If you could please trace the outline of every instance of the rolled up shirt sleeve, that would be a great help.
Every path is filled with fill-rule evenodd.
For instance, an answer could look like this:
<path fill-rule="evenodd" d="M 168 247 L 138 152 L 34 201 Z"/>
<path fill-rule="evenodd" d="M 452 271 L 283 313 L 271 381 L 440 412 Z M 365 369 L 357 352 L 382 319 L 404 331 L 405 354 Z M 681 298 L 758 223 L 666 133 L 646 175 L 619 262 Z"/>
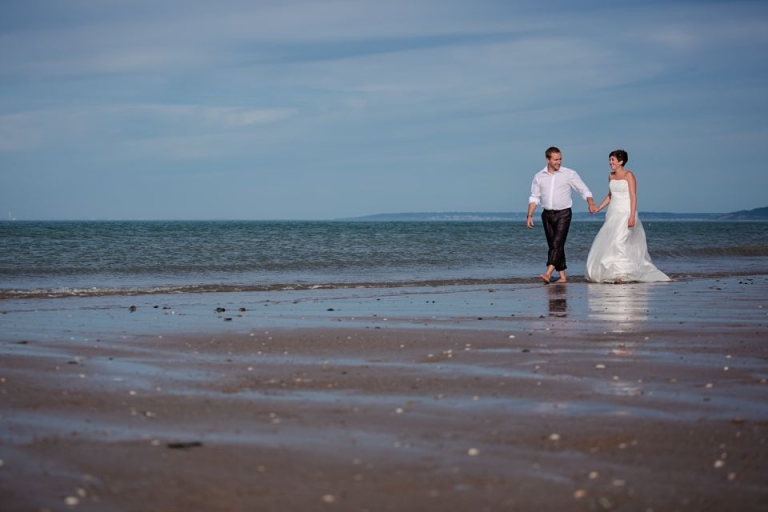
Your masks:
<path fill-rule="evenodd" d="M 534 177 L 531 187 L 531 193 L 529 197 L 529 203 L 535 203 L 538 207 L 541 203 L 541 187 L 537 178 L 538 177 Z"/>

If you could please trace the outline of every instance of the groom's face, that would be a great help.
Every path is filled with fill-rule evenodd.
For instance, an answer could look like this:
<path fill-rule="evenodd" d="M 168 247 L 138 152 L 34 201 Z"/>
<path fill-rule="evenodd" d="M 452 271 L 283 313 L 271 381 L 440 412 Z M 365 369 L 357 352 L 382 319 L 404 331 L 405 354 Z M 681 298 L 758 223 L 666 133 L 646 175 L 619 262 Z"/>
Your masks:
<path fill-rule="evenodd" d="M 548 168 L 552 171 L 557 171 L 561 168 L 562 156 L 560 153 L 552 153 L 547 159 Z"/>

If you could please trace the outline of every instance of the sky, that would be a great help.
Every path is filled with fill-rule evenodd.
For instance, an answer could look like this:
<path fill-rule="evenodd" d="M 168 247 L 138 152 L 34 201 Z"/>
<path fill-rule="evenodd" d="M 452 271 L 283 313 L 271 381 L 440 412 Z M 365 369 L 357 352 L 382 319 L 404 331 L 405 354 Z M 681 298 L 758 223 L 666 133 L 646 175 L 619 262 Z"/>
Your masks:
<path fill-rule="evenodd" d="M 608 153 L 622 147 L 638 182 L 638 211 L 693 213 L 730 212 L 768 206 L 768 174 L 762 152 L 768 145 L 768 1 L 602 0 L 273 0 L 3 0 L 0 4 L 0 217 L 27 220 L 207 219 L 324 220 L 397 212 L 525 212 L 533 175 L 545 166 L 544 150 L 553 145 L 562 149 L 563 165 L 577 170 L 599 202 L 607 193 Z M 586 203 L 574 194 L 575 211 L 586 211 Z"/>

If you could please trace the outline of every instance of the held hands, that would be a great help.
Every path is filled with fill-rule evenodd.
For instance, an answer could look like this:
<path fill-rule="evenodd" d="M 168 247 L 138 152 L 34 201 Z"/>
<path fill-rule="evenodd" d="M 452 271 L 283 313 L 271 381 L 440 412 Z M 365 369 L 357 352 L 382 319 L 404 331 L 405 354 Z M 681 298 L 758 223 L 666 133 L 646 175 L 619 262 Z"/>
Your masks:
<path fill-rule="evenodd" d="M 600 209 L 593 203 L 595 202 L 589 202 L 588 204 L 588 208 L 590 213 L 593 214 L 599 211 Z"/>

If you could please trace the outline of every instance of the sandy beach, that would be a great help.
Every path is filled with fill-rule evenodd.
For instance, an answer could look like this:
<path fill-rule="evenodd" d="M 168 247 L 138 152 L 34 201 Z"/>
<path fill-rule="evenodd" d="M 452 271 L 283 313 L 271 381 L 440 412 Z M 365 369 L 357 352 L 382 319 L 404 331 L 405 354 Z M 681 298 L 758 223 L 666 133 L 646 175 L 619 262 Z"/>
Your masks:
<path fill-rule="evenodd" d="M 0 509 L 4 511 L 306 511 L 323 510 L 376 511 L 597 510 L 654 511 L 767 510 L 768 501 L 768 276 L 676 280 L 661 284 L 594 285 L 581 282 L 397 290 L 332 290 L 189 297 L 157 296 L 19 301 L 0 304 Z"/>

